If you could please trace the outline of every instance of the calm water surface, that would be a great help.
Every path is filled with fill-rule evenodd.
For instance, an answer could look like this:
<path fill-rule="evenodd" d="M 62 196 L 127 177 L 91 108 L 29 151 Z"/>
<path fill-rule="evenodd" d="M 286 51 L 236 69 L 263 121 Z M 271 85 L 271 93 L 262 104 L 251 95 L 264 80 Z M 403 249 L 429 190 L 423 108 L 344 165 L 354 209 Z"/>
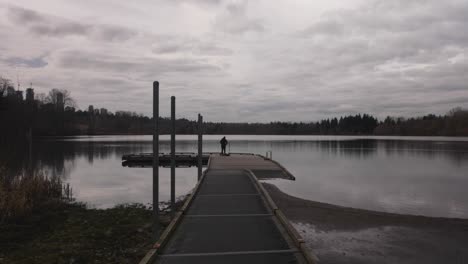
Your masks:
<path fill-rule="evenodd" d="M 339 205 L 380 211 L 433 216 L 456 217 L 468 218 L 468 138 L 371 137 L 319 136 L 228 136 L 231 152 L 244 152 L 264 154 L 271 149 L 273 153 L 273 158 L 285 166 L 297 179 L 296 181 L 278 180 L 269 181 L 288 194 L 306 199 Z M 105 208 L 121 203 L 151 203 L 152 181 L 151 168 L 129 168 L 121 166 L 121 155 L 152 151 L 151 136 L 95 136 L 93 137 L 73 137 L 61 139 L 48 139 L 35 143 L 32 158 L 34 166 L 53 174 L 58 175 L 71 184 L 76 198 L 96 207 Z M 177 168 L 176 173 L 176 185 L 177 195 L 187 194 L 196 184 L 196 168 Z M 196 136 L 182 135 L 177 137 L 177 151 L 197 152 Z M 161 200 L 169 200 L 169 169 L 161 168 L 160 173 Z M 204 151 L 219 151 L 220 136 L 206 135 L 204 139 Z M 170 152 L 169 136 L 161 136 L 161 152 Z"/>

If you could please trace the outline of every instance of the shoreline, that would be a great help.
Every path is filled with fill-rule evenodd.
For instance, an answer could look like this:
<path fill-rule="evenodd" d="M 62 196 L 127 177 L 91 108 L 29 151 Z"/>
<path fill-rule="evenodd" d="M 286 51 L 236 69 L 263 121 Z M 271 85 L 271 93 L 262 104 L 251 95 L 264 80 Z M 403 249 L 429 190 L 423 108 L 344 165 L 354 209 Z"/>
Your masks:
<path fill-rule="evenodd" d="M 468 219 L 431 217 L 380 212 L 339 206 L 306 200 L 286 194 L 273 184 L 267 183 L 262 183 L 272 199 L 289 220 L 303 238 L 306 244 L 319 259 L 318 263 L 350 264 L 393 263 L 415 264 L 462 263 L 468 263 Z"/>
<path fill-rule="evenodd" d="M 357 229 L 375 226 L 388 225 L 402 225 L 410 227 L 419 226 L 423 225 L 427 227 L 431 226 L 453 228 L 453 227 L 468 228 L 468 219 L 458 218 L 434 217 L 419 215 L 413 215 L 383 212 L 347 207 L 297 198 L 281 191 L 278 187 L 272 184 L 263 182 L 262 184 L 269 193 L 278 206 L 288 217 L 292 221 L 313 223 L 324 229 Z"/>
<path fill-rule="evenodd" d="M 425 139 L 429 138 L 441 139 L 442 142 L 445 139 L 458 139 L 455 141 L 464 141 L 468 140 L 468 136 L 463 136 L 457 135 L 453 136 L 435 135 L 386 135 L 364 134 L 214 134 L 208 133 L 203 135 L 212 136 L 224 136 L 222 135 L 231 136 L 280 136 L 289 137 L 293 136 L 304 137 L 345 137 L 360 138 L 367 139 L 365 138 L 376 139 L 386 139 L 417 140 L 420 138 Z M 55 135 L 37 135 L 33 137 L 36 139 L 57 139 L 64 138 L 83 137 L 116 136 L 152 136 L 152 134 L 130 134 L 118 133 L 114 134 L 110 133 L 105 133 L 101 134 L 94 134 L 90 135 L 86 134 Z M 175 134 L 178 135 L 185 136 L 189 135 L 193 136 L 197 136 L 197 134 Z M 163 133 L 159 136 L 170 136 L 171 134 L 167 133 Z"/>

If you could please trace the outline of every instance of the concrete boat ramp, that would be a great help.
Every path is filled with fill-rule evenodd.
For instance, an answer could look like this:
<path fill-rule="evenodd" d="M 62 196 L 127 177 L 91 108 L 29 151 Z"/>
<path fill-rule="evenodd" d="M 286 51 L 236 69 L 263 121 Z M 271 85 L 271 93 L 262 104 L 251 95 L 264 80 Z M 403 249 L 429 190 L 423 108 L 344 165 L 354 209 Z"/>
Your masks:
<path fill-rule="evenodd" d="M 314 259 L 304 242 L 272 200 L 266 191 L 258 181 L 258 178 L 285 178 L 294 179 L 292 175 L 279 164 L 262 156 L 234 154 L 227 156 L 212 154 L 209 157 L 207 168 L 190 196 L 182 208 L 176 212 L 172 221 L 163 233 L 159 240 L 140 262 L 140 264 L 157 263 L 171 264 L 196 263 L 314 263 Z"/>

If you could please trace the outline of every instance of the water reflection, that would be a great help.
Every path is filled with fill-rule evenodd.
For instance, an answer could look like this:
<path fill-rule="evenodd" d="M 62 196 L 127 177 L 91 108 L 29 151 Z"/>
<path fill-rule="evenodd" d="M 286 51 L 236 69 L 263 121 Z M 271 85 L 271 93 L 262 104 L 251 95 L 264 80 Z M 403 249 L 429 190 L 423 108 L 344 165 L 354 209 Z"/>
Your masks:
<path fill-rule="evenodd" d="M 408 214 L 419 214 L 433 216 L 468 217 L 467 195 L 465 190 L 468 183 L 468 142 L 379 140 L 366 140 L 326 142 L 305 142 L 288 153 L 280 153 L 276 152 L 275 157 L 293 173 L 298 180 L 293 184 L 286 181 L 275 181 L 274 183 L 287 193 L 305 199 L 358 208 Z"/>
<path fill-rule="evenodd" d="M 262 154 L 272 149 L 274 159 L 279 161 L 296 176 L 297 182 L 274 181 L 282 190 L 293 195 L 307 199 L 360 208 L 393 212 L 443 216 L 468 217 L 467 195 L 464 189 L 468 184 L 468 139 L 428 138 L 368 137 L 276 136 L 228 136 L 230 152 L 245 152 Z M 46 171 L 50 175 L 57 175 L 72 185 L 77 199 L 99 207 L 107 207 L 126 202 L 139 202 L 146 203 L 151 201 L 151 168 L 125 168 L 121 166 L 121 156 L 125 154 L 151 152 L 151 136 L 97 136 L 95 137 L 76 137 L 56 139 L 46 139 L 34 142 L 33 151 L 29 155 L 27 146 L 0 150 L 0 161 L 9 169 L 4 177 L 13 177 L 18 170 L 33 169 Z M 195 184 L 197 171 L 193 168 L 177 169 L 177 195 L 188 193 Z M 177 136 L 177 152 L 196 152 L 197 145 L 196 136 Z M 161 167 L 161 200 L 169 200 L 169 170 Z M 204 136 L 204 152 L 219 152 L 219 136 Z M 169 136 L 161 136 L 160 150 L 167 153 L 170 149 Z"/>

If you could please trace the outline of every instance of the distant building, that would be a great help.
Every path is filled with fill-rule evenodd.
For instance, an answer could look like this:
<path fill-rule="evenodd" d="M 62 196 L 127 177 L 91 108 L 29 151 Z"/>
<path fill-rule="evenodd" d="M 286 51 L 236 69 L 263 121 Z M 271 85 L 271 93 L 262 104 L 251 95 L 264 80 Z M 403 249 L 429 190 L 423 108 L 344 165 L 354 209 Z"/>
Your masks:
<path fill-rule="evenodd" d="M 56 96 L 57 96 L 56 107 L 58 111 L 63 111 L 64 109 L 64 95 L 60 92 L 58 92 Z"/>
<path fill-rule="evenodd" d="M 26 102 L 30 103 L 34 102 L 34 90 L 32 88 L 28 88 L 27 90 L 26 88 Z"/>
<path fill-rule="evenodd" d="M 94 109 L 94 113 L 95 115 L 99 115 L 100 113 L 99 109 Z"/>
<path fill-rule="evenodd" d="M 93 105 L 89 105 L 88 109 L 88 113 L 90 114 L 94 114 L 94 109 Z"/>
<path fill-rule="evenodd" d="M 7 97 L 14 97 L 16 93 L 15 89 L 13 88 L 15 87 L 10 86 L 8 88 L 7 86 L 6 94 L 7 92 Z"/>
<path fill-rule="evenodd" d="M 23 101 L 23 91 L 16 91 L 15 94 L 16 99 L 19 101 Z"/>
<path fill-rule="evenodd" d="M 101 108 L 100 110 L 100 114 L 103 115 L 108 115 L 108 110 L 105 108 Z"/>

